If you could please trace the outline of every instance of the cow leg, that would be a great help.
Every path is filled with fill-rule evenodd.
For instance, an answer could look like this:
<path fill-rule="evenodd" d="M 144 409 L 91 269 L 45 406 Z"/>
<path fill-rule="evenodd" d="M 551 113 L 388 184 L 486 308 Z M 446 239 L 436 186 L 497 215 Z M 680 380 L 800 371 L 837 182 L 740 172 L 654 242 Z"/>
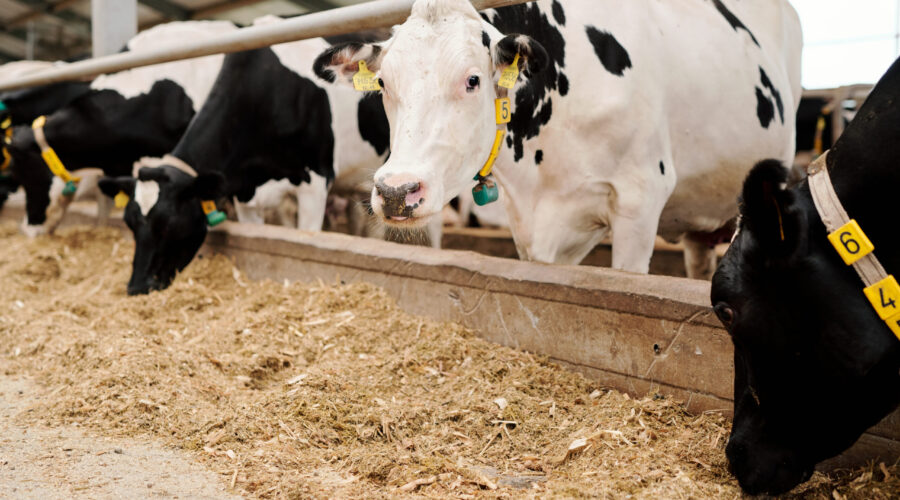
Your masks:
<path fill-rule="evenodd" d="M 246 203 L 240 202 L 235 196 L 234 201 L 234 206 L 237 213 L 238 221 L 243 223 L 260 224 L 264 224 L 264 214 L 260 207 L 252 202 Z"/>
<path fill-rule="evenodd" d="M 443 218 L 439 216 L 433 216 L 426 227 L 427 236 L 431 247 L 439 249 L 441 246 L 443 230 Z"/>
<path fill-rule="evenodd" d="M 688 278 L 707 280 L 711 280 L 713 274 L 715 270 L 717 258 L 714 247 L 710 247 L 706 241 L 688 234 L 683 238 L 685 267 Z"/>
<path fill-rule="evenodd" d="M 322 230 L 327 205 L 328 185 L 326 178 L 311 172 L 311 182 L 307 183 L 303 183 L 297 188 L 298 204 L 298 215 L 297 226 L 300 230 L 317 232 Z"/>
<path fill-rule="evenodd" d="M 599 244 L 607 234 L 607 227 L 596 223 L 591 212 L 585 209 L 586 205 L 580 202 L 574 202 L 570 199 L 560 199 L 550 196 L 544 196 L 536 202 L 532 231 L 533 237 L 526 250 L 519 247 L 521 259 L 542 262 L 573 265 L 579 264 L 595 246 Z"/>

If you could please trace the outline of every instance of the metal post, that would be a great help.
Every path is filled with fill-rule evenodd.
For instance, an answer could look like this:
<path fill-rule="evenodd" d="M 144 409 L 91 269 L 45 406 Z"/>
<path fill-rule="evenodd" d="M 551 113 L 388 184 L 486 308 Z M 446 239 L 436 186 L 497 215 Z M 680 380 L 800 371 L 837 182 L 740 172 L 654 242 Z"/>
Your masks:
<path fill-rule="evenodd" d="M 27 22 L 26 41 L 26 51 L 25 60 L 35 60 L 36 34 L 36 30 L 35 23 L 33 20 Z"/>
<path fill-rule="evenodd" d="M 137 32 L 137 0 L 91 0 L 92 14 L 92 26 L 93 56 L 98 57 L 118 53 Z"/>

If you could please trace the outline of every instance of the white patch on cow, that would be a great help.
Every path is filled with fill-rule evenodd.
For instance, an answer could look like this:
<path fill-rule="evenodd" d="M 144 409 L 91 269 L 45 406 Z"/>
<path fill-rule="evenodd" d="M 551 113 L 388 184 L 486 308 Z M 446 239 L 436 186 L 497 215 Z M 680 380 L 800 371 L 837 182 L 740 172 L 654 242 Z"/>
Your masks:
<path fill-rule="evenodd" d="M 170 80 L 182 87 L 192 102 L 195 112 L 199 110 L 209 94 L 224 60 L 223 54 L 171 62 L 128 70 L 109 75 L 101 75 L 92 82 L 91 88 L 96 90 L 111 89 L 129 99 L 148 93 L 156 82 L 165 79 Z M 189 41 L 196 41 L 214 37 L 237 30 L 233 23 L 225 21 L 187 21 L 170 23 L 156 26 L 140 33 L 128 42 L 129 51 L 137 52 L 179 46 Z"/>
<path fill-rule="evenodd" d="M 47 233 L 46 228 L 42 224 L 34 225 L 28 224 L 26 216 L 26 218 L 21 225 L 20 228 L 23 234 L 24 235 L 29 238 L 33 238 Z"/>
<path fill-rule="evenodd" d="M 155 181 L 137 181 L 135 185 L 134 198 L 135 202 L 137 203 L 143 215 L 147 216 L 151 209 L 155 206 L 158 201 L 160 189 L 159 184 Z"/>

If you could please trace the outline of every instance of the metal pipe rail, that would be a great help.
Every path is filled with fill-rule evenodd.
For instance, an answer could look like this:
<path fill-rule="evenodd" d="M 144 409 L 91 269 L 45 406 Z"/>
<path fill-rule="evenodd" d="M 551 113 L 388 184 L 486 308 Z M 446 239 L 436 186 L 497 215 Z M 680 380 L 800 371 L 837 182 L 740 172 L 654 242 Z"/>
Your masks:
<path fill-rule="evenodd" d="M 369 2 L 292 18 L 277 24 L 247 27 L 222 36 L 186 44 L 136 52 L 126 52 L 59 66 L 17 78 L 0 81 L 0 91 L 12 90 L 21 88 L 87 78 L 143 66 L 222 53 L 239 52 L 304 39 L 350 33 L 366 29 L 387 27 L 402 23 L 410 15 L 413 0 L 376 0 Z M 476 9 L 480 10 L 523 3 L 534 0 L 471 0 Z"/>

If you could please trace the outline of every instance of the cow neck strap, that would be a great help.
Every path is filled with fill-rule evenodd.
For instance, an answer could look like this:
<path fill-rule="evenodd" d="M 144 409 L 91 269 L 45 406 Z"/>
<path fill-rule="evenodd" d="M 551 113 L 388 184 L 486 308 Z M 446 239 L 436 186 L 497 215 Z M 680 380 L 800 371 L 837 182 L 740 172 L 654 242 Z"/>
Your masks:
<path fill-rule="evenodd" d="M 498 85 L 497 92 L 497 99 L 495 99 L 495 120 L 497 127 L 494 140 L 488 158 L 474 178 L 478 183 L 472 190 L 474 200 L 478 206 L 482 206 L 497 201 L 499 197 L 499 190 L 491 176 L 492 170 L 497 158 L 506 134 L 506 125 L 511 119 L 510 101 L 507 88 Z"/>
<path fill-rule="evenodd" d="M 205 214 L 207 219 L 207 223 L 211 228 L 226 220 L 226 216 L 224 212 L 218 210 L 214 200 L 201 200 L 201 207 Z M 173 167 L 194 178 L 198 177 L 196 170 L 183 160 L 171 154 L 167 154 L 162 159 L 161 164 L 165 164 Z"/>
<path fill-rule="evenodd" d="M 898 339 L 900 339 L 900 286 L 895 278 L 886 271 L 874 253 L 874 246 L 856 221 L 850 218 L 840 201 L 834 189 L 826 164 L 827 152 L 813 162 L 807 169 L 809 187 L 818 214 L 828 232 L 828 239 L 846 264 L 853 267 L 865 286 L 863 292 L 878 315 L 887 325 Z"/>
<path fill-rule="evenodd" d="M 35 140 L 40 148 L 42 157 L 50 170 L 54 175 L 62 180 L 65 184 L 63 191 L 64 196 L 73 196 L 81 179 L 81 178 L 72 175 L 66 168 L 55 151 L 48 143 L 44 130 L 47 120 L 46 116 L 40 116 L 32 122 L 32 127 Z"/>
<path fill-rule="evenodd" d="M 3 130 L 2 147 L 2 162 L 0 162 L 0 179 L 6 176 L 5 172 L 9 167 L 11 163 L 11 157 L 7 146 L 11 144 L 13 133 L 13 129 L 11 126 L 11 119 L 7 118 L 0 126 L 0 130 Z"/>

